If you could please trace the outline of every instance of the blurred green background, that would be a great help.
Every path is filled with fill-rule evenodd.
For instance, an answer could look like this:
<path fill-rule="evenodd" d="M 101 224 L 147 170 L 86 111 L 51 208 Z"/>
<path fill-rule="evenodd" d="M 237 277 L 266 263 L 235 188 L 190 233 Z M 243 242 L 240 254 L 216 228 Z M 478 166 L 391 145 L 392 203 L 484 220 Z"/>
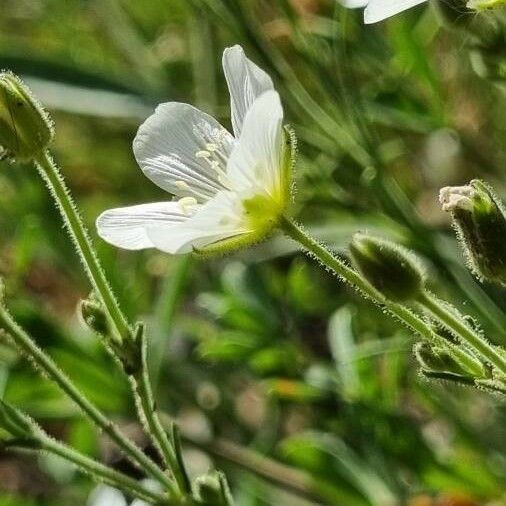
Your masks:
<path fill-rule="evenodd" d="M 179 421 L 185 437 L 190 472 L 200 474 L 214 464 L 227 472 L 238 505 L 461 506 L 506 504 L 506 411 L 503 403 L 485 393 L 420 380 L 411 352 L 414 336 L 331 277 L 280 237 L 230 256 L 203 261 L 172 257 L 154 251 L 128 252 L 113 248 L 95 237 L 94 220 L 105 208 L 166 199 L 166 194 L 144 178 L 133 158 L 130 145 L 139 124 L 159 102 L 173 100 L 193 103 L 230 125 L 228 97 L 220 61 L 223 48 L 237 43 L 273 77 L 299 142 L 294 214 L 318 237 L 342 252 L 354 231 L 374 231 L 418 251 L 432 276 L 432 288 L 478 320 L 491 338 L 502 344 L 506 324 L 504 291 L 475 282 L 468 273 L 447 219 L 437 204 L 438 188 L 482 177 L 506 195 L 505 158 L 506 111 L 500 70 L 506 51 L 503 13 L 469 14 L 454 11 L 452 24 L 445 24 L 435 5 L 423 5 L 379 25 L 363 26 L 361 11 L 347 11 L 333 0 L 2 0 L 0 14 L 0 66 L 20 74 L 50 111 L 57 127 L 54 153 L 82 211 L 109 276 L 128 315 L 147 321 L 152 339 L 152 368 L 160 407 Z M 76 307 L 90 290 L 59 217 L 33 166 L 0 162 L 0 269 L 15 316 L 85 392 L 135 439 L 144 444 L 125 381 L 100 344 L 79 319 Z M 0 345 L 0 394 L 32 415 L 53 435 L 125 472 L 135 474 L 110 444 L 85 421 L 75 407 L 6 345 Z M 95 485 L 55 459 L 0 452 L 0 506 L 84 505 Z"/>

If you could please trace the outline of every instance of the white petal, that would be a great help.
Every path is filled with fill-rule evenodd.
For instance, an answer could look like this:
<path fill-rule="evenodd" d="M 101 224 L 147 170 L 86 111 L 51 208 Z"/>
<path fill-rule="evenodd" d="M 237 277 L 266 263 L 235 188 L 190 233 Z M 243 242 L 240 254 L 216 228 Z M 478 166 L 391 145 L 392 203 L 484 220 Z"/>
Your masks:
<path fill-rule="evenodd" d="M 133 150 L 138 163 L 146 176 L 163 189 L 180 197 L 191 196 L 202 202 L 210 198 L 224 186 L 218 181 L 226 166 L 226 161 L 233 147 L 234 139 L 215 119 L 190 105 L 176 102 L 169 102 L 158 106 L 154 114 L 147 119 L 140 127 L 133 143 Z"/>
<path fill-rule="evenodd" d="M 378 22 L 403 11 L 420 4 L 427 0 L 370 0 L 364 12 L 364 22 L 367 24 Z"/>
<path fill-rule="evenodd" d="M 241 136 L 230 157 L 227 169 L 227 178 L 234 190 L 250 192 L 256 194 L 273 194 L 278 192 L 282 184 L 281 158 L 283 147 L 283 133 L 282 129 L 283 111 L 278 93 L 274 91 L 268 91 L 255 101 L 246 115 Z"/>
<path fill-rule="evenodd" d="M 236 45 L 224 50 L 222 61 L 224 72 L 227 82 L 231 99 L 231 111 L 233 131 L 236 138 L 240 135 L 246 113 L 256 99 L 265 92 L 274 89 L 273 83 L 268 74 L 247 58 L 241 46 Z"/>
<path fill-rule="evenodd" d="M 90 495 L 87 502 L 87 506 L 127 506 L 127 502 L 121 493 L 116 489 L 109 486 L 100 485 L 94 489 Z"/>
<path fill-rule="evenodd" d="M 146 228 L 154 225 L 169 228 L 174 225 L 185 221 L 194 213 L 197 206 L 183 206 L 178 202 L 163 202 L 157 203 L 145 204 L 108 210 L 101 214 L 96 221 L 97 230 L 100 237 L 112 245 L 126 249 L 135 250 L 154 247 L 146 232 Z"/>
<path fill-rule="evenodd" d="M 344 6 L 348 8 L 356 8 L 365 7 L 369 2 L 369 0 L 341 0 L 340 3 Z"/>
<path fill-rule="evenodd" d="M 244 226 L 242 204 L 237 195 L 231 192 L 225 191 L 219 193 L 205 204 L 201 206 L 193 216 L 183 223 L 178 224 L 170 228 L 161 226 L 152 226 L 147 229 L 148 236 L 157 249 L 173 254 L 187 253 L 197 249 L 201 249 L 209 245 L 222 240 L 246 233 L 250 231 Z"/>

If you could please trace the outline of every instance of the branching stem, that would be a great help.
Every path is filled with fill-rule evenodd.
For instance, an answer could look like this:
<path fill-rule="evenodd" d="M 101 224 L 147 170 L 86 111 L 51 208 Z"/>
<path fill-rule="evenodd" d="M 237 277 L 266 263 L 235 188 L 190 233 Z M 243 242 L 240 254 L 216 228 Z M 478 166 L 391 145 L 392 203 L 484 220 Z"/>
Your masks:
<path fill-rule="evenodd" d="M 72 199 L 63 177 L 48 151 L 45 151 L 41 157 L 36 161 L 37 168 L 41 176 L 46 183 L 54 199 L 91 283 L 99 297 L 116 331 L 117 337 L 120 342 L 125 339 L 133 339 L 132 329 L 127 319 L 121 309 L 101 266 L 86 228 Z M 182 492 L 190 492 L 188 481 L 184 479 L 184 471 L 179 468 L 174 450 L 163 428 L 156 411 L 145 356 L 147 350 L 143 349 L 142 370 L 135 377 L 131 377 L 131 385 L 135 397 L 140 419 L 146 422 L 145 427 L 166 464 L 170 467 Z"/>
<path fill-rule="evenodd" d="M 27 357 L 37 370 L 55 382 L 64 393 L 77 404 L 86 415 L 117 444 L 135 465 L 140 466 L 146 473 L 166 487 L 168 491 L 173 491 L 173 483 L 165 473 L 136 445 L 93 404 L 87 398 L 64 373 L 47 354 L 42 351 L 29 336 L 14 320 L 3 304 L 0 304 L 0 327 L 8 335 L 23 354 Z"/>
<path fill-rule="evenodd" d="M 466 343 L 478 352 L 479 355 L 489 362 L 501 372 L 506 375 L 506 358 L 499 352 L 481 335 L 473 329 L 453 312 L 449 309 L 443 303 L 430 293 L 424 292 L 419 299 L 419 303 L 437 320 L 462 341 Z"/>
<path fill-rule="evenodd" d="M 370 285 L 360 274 L 350 267 L 324 246 L 311 237 L 298 225 L 287 217 L 282 217 L 280 223 L 280 227 L 288 236 L 301 245 L 308 254 L 318 259 L 323 265 L 331 270 L 340 278 L 351 285 L 355 289 L 367 298 L 378 304 L 410 328 L 426 339 L 431 340 L 434 338 L 434 334 L 430 326 L 408 308 L 400 304 L 389 301 Z"/>

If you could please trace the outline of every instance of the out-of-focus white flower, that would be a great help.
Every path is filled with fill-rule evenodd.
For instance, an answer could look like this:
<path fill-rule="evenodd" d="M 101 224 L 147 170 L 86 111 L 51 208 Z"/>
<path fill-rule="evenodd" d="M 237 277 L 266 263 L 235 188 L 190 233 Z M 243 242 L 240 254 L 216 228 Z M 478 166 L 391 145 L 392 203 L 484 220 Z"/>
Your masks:
<path fill-rule="evenodd" d="M 288 200 L 290 173 L 290 160 L 283 129 L 283 111 L 279 97 L 269 76 L 246 57 L 242 48 L 236 45 L 223 52 L 223 67 L 230 94 L 233 135 L 210 116 L 188 104 L 173 102 L 161 104 L 139 129 L 133 144 L 134 155 L 144 174 L 156 184 L 178 198 L 170 201 L 138 205 L 105 211 L 97 220 L 98 233 L 106 241 L 118 247 L 134 250 L 153 247 L 172 254 L 187 253 L 193 251 L 221 251 L 260 240 L 274 227 Z"/>
<path fill-rule="evenodd" d="M 88 498 L 87 506 L 128 506 L 127 500 L 120 491 L 110 486 L 104 485 L 98 485 L 91 493 Z M 141 482 L 145 487 L 154 492 L 161 492 L 161 488 L 158 483 L 148 479 L 146 479 Z M 129 506 L 148 506 L 150 504 L 140 499 L 135 499 Z"/>
<path fill-rule="evenodd" d="M 116 489 L 112 487 L 104 485 L 98 485 L 92 492 L 89 497 L 87 502 L 87 506 L 127 506 L 127 502 L 122 493 Z"/>
<path fill-rule="evenodd" d="M 365 7 L 364 16 L 364 22 L 367 24 L 376 23 L 424 2 L 428 0 L 342 0 L 344 7 L 353 8 Z"/>

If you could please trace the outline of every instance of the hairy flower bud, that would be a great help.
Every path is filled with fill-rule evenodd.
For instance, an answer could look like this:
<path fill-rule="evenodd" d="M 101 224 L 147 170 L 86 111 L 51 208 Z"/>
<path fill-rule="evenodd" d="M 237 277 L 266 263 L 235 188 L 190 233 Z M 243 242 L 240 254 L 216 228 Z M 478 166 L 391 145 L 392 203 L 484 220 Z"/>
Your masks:
<path fill-rule="evenodd" d="M 466 374 L 466 372 L 462 366 L 452 357 L 448 351 L 440 347 L 433 346 L 426 342 L 417 342 L 414 348 L 414 353 L 419 363 L 423 369 L 428 370 L 442 372 L 451 372 L 457 374 Z"/>
<path fill-rule="evenodd" d="M 2 155 L 12 157 L 22 161 L 31 159 L 43 150 L 52 140 L 54 133 L 51 120 L 46 112 L 19 78 L 11 72 L 1 72 L 0 77 L 0 144 Z"/>
<path fill-rule="evenodd" d="M 506 285 L 506 212 L 501 202 L 494 194 L 490 187 L 478 180 L 474 180 L 467 186 L 443 188 L 440 193 L 440 199 L 443 210 L 451 212 L 452 218 L 471 270 L 479 277 Z"/>
<path fill-rule="evenodd" d="M 110 332 L 109 322 L 105 313 L 99 303 L 92 300 L 83 300 L 81 303 L 80 308 L 83 319 L 87 326 L 96 333 L 102 336 L 108 336 Z"/>
<path fill-rule="evenodd" d="M 424 276 L 423 271 L 416 258 L 409 250 L 390 241 L 359 233 L 354 236 L 350 246 L 350 250 L 353 261 L 356 267 L 372 286 L 389 299 L 399 302 L 416 299 L 424 289 Z"/>
<path fill-rule="evenodd" d="M 207 474 L 199 477 L 195 481 L 198 497 L 203 503 L 210 506 L 229 506 L 231 502 L 228 486 L 225 478 L 222 473 L 216 471 L 212 471 Z"/>

